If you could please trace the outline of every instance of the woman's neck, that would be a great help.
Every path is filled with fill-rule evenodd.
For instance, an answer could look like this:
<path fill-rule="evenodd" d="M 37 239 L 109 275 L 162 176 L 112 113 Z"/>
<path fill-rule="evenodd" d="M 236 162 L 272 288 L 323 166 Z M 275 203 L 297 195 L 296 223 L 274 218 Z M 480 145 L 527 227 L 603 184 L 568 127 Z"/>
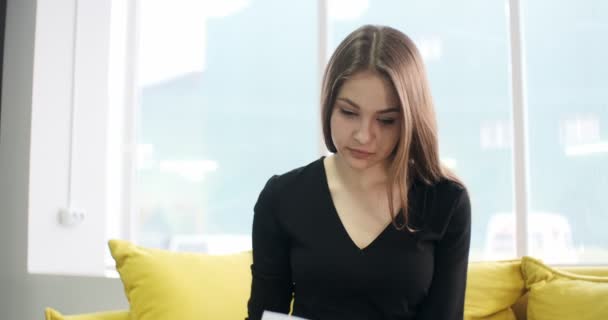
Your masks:
<path fill-rule="evenodd" d="M 388 176 L 388 165 L 385 163 L 379 164 L 372 167 L 361 170 L 358 170 L 350 166 L 341 155 L 337 153 L 330 157 L 339 180 L 342 181 L 344 185 L 351 189 L 362 191 L 380 188 L 386 188 L 386 184 Z"/>

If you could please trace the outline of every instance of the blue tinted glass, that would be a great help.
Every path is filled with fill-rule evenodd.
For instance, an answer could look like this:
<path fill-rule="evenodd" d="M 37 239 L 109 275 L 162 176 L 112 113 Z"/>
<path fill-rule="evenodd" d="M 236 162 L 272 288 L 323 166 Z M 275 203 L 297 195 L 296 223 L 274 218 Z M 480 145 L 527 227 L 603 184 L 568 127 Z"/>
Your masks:
<path fill-rule="evenodd" d="M 178 8 L 181 13 L 200 9 L 200 20 L 190 24 L 195 29 L 184 28 L 178 33 L 170 35 L 167 41 L 173 43 L 175 36 L 187 39 L 183 48 L 165 56 L 148 48 L 163 50 L 162 36 L 148 35 L 159 28 L 154 24 L 166 25 L 166 11 L 177 10 L 174 4 L 165 4 L 164 10 L 149 10 L 147 17 L 143 15 L 140 59 L 160 75 L 170 65 L 183 72 L 164 79 L 147 84 L 141 79 L 141 106 L 139 124 L 140 163 L 136 188 L 139 216 L 137 237 L 140 243 L 164 248 L 177 237 L 194 234 L 234 234 L 246 237 L 250 233 L 254 204 L 261 189 L 270 176 L 313 161 L 319 154 L 317 6 L 315 1 L 233 1 L 237 8 L 210 10 L 221 12 L 209 17 L 193 1 L 192 8 Z M 190 58 L 183 50 L 200 50 L 200 60 L 194 59 L 192 71 L 182 66 Z M 223 6 L 217 2 L 204 1 L 206 6 Z M 159 56 L 156 62 L 149 62 L 154 54 Z"/>

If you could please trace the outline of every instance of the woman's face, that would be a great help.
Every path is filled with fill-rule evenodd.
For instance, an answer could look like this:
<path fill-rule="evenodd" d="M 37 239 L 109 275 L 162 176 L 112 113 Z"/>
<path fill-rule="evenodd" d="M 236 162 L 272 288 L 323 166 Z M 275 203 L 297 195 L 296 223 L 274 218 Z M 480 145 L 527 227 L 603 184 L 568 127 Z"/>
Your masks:
<path fill-rule="evenodd" d="M 376 72 L 372 71 L 361 71 L 348 78 L 343 84 L 339 91 L 332 111 L 330 123 L 332 139 L 339 155 L 354 169 L 366 169 L 380 164 L 386 165 L 400 138 L 401 109 L 398 97 L 390 81 Z"/>

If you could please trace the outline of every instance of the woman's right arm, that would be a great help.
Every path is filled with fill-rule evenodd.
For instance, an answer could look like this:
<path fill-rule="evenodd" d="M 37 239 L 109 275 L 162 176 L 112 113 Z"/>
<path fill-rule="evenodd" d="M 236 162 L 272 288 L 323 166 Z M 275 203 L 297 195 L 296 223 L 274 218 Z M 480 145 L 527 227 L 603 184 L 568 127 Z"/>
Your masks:
<path fill-rule="evenodd" d="M 288 313 L 293 293 L 293 283 L 291 278 L 290 257 L 290 248 L 288 236 L 277 219 L 277 210 L 278 204 L 276 180 L 278 176 L 273 176 L 268 181 L 259 196 L 254 208 L 254 213 L 252 233 L 253 262 L 251 266 L 252 276 L 251 292 L 248 304 L 248 320 L 260 320 L 264 310 L 284 313 Z"/>

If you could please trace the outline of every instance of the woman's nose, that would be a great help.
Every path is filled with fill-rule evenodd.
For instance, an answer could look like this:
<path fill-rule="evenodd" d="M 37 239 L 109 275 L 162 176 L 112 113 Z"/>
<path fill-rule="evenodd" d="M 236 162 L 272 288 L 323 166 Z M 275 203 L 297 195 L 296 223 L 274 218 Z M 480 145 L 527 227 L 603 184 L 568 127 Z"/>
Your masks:
<path fill-rule="evenodd" d="M 355 132 L 354 137 L 357 142 L 361 144 L 366 144 L 371 140 L 372 136 L 372 134 L 371 121 L 363 120 L 361 121 L 360 121 L 359 125 Z"/>

